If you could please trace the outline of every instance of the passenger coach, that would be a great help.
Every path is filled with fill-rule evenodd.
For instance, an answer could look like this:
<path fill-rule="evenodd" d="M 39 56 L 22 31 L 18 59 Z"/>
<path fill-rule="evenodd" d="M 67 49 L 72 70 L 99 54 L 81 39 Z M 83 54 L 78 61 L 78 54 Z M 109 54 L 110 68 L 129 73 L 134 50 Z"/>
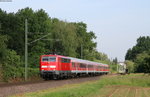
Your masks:
<path fill-rule="evenodd" d="M 42 55 L 40 58 L 40 71 L 42 78 L 47 79 L 57 79 L 62 78 L 73 77 L 87 75 L 94 75 L 107 74 L 109 71 L 109 66 L 106 64 L 99 63 L 86 60 L 79 59 L 75 58 L 69 57 L 58 55 Z"/>

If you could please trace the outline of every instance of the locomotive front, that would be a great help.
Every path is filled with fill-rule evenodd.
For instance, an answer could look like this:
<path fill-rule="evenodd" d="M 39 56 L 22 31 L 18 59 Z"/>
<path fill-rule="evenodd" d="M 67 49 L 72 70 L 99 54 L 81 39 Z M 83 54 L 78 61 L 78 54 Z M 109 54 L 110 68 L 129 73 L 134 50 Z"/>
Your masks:
<path fill-rule="evenodd" d="M 54 74 L 55 76 L 57 73 L 57 56 L 53 55 L 42 55 L 40 59 L 40 71 L 41 77 L 45 79 L 50 78 L 52 78 Z"/>

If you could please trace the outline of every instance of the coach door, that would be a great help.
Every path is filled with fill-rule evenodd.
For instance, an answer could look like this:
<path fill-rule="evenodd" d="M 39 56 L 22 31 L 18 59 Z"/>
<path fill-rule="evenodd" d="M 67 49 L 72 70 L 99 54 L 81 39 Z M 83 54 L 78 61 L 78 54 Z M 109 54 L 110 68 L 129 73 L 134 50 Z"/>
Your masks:
<path fill-rule="evenodd" d="M 70 59 L 66 58 L 61 58 L 61 70 L 64 71 L 69 71 L 70 69 Z"/>

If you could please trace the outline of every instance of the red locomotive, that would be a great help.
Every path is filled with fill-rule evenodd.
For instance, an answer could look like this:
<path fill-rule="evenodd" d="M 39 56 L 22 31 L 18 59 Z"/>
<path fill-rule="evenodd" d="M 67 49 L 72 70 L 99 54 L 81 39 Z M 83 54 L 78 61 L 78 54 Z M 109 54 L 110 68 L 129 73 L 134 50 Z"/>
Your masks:
<path fill-rule="evenodd" d="M 109 71 L 109 65 L 95 62 L 90 61 L 86 60 L 79 59 L 71 57 L 69 57 L 58 55 L 42 55 L 40 59 L 40 71 L 42 78 L 47 79 L 57 79 L 67 77 L 65 78 L 70 77 L 80 76 L 87 75 L 94 75 L 107 74 Z"/>

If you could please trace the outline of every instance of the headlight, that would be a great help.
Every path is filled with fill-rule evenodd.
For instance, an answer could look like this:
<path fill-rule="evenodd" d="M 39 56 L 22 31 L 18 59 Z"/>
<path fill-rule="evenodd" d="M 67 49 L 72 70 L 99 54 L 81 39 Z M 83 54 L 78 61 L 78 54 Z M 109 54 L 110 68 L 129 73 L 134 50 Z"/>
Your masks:
<path fill-rule="evenodd" d="M 50 68 L 56 68 L 56 66 L 50 66 Z"/>
<path fill-rule="evenodd" d="M 47 68 L 47 66 L 42 66 L 42 68 Z"/>

